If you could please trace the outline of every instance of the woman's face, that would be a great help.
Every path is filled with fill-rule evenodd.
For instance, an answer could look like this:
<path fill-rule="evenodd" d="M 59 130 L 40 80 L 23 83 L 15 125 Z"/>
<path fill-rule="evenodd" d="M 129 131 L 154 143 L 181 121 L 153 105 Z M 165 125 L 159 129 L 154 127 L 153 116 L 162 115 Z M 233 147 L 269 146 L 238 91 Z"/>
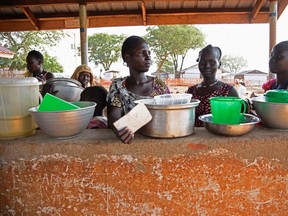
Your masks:
<path fill-rule="evenodd" d="M 282 73 L 286 71 L 287 73 L 288 69 L 288 52 L 287 48 L 279 46 L 276 45 L 273 49 L 271 53 L 271 55 L 269 61 L 269 68 L 272 73 Z"/>
<path fill-rule="evenodd" d="M 87 72 L 81 72 L 79 75 L 78 80 L 82 85 L 83 88 L 89 87 L 88 86 L 90 83 L 91 78 L 91 74 Z"/>
<path fill-rule="evenodd" d="M 151 58 L 151 51 L 150 51 L 148 46 L 147 43 L 143 42 L 144 43 L 140 43 L 126 59 L 127 65 L 129 67 L 130 71 L 147 72 L 149 69 L 152 63 Z"/>
<path fill-rule="evenodd" d="M 32 74 L 36 74 L 40 72 L 41 72 L 42 62 L 41 60 L 36 58 L 33 56 L 29 56 L 26 58 L 26 62 L 28 71 L 34 73 Z"/>
<path fill-rule="evenodd" d="M 208 50 L 204 50 L 199 58 L 199 60 L 198 67 L 204 79 L 211 78 L 215 78 L 217 70 L 220 66 L 220 63 L 218 58 L 218 54 L 214 49 L 210 49 Z"/>

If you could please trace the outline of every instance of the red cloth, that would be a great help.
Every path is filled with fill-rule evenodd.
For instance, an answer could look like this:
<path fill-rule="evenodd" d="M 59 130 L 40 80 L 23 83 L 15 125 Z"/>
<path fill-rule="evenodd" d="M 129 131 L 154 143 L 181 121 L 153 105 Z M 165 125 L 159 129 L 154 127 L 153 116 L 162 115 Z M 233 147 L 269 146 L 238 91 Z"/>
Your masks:
<path fill-rule="evenodd" d="M 93 129 L 97 128 L 102 129 L 106 129 L 108 128 L 107 119 L 106 117 L 102 116 L 97 116 L 93 117 L 88 126 L 87 129 Z"/>
<path fill-rule="evenodd" d="M 273 85 L 275 85 L 276 81 L 276 79 L 270 79 L 270 80 L 263 84 L 262 87 L 262 88 L 265 92 L 272 89 Z"/>

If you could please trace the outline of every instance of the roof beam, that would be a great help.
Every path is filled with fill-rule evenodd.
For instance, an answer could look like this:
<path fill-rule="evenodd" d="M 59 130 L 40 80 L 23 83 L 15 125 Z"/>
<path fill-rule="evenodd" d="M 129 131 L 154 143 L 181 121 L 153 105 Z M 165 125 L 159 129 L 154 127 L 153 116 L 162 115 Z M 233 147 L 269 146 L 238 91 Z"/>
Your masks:
<path fill-rule="evenodd" d="M 92 3 L 111 3 L 115 2 L 115 3 L 119 2 L 123 2 L 123 0 L 106 0 L 108 1 L 102 0 L 28 0 L 1 0 L 0 3 L 0 7 L 14 6 L 35 6 L 46 5 L 73 4 L 80 4 L 80 2 L 83 3 L 83 2 L 87 4 Z M 155 0 L 125 0 L 125 2 L 155 2 Z M 169 0 L 172 2 L 183 2 L 183 0 Z M 190 2 L 199 1 L 197 0 L 184 0 L 187 2 L 192 1 Z M 165 1 L 165 2 L 168 0 L 157 0 L 158 2 Z M 224 1 L 222 0 L 212 0 L 215 1 Z"/>
<path fill-rule="evenodd" d="M 253 23 L 254 20 L 258 14 L 261 8 L 265 1 L 266 0 L 257 0 L 256 4 L 254 6 L 252 11 L 250 15 L 250 21 L 248 22 Z"/>
<path fill-rule="evenodd" d="M 30 9 L 31 8 L 25 7 L 20 6 L 20 8 L 22 11 L 27 17 L 32 24 L 35 28 L 35 29 L 39 31 L 40 29 L 38 23 L 38 22 Z"/>
<path fill-rule="evenodd" d="M 207 14 L 200 13 L 170 14 L 147 14 L 147 25 L 158 25 L 191 24 L 246 24 L 249 20 L 249 12 L 245 13 L 241 13 L 235 14 L 231 13 L 223 14 L 215 14 L 211 13 Z M 129 26 L 139 26 L 143 25 L 143 21 L 142 14 L 126 14 L 128 15 L 102 16 L 92 16 L 88 17 L 89 21 L 89 28 L 106 27 Z M 41 30 L 74 29 L 79 28 L 79 16 L 78 18 L 52 19 L 38 19 L 39 26 L 41 26 Z M 25 20 L 19 21 L 6 21 L 0 19 L 0 26 L 1 32 L 20 31 L 31 31 L 35 30 L 35 28 L 30 21 Z M 260 12 L 256 18 L 255 17 L 254 23 L 267 23 L 269 20 L 269 13 L 264 13 Z"/>
<path fill-rule="evenodd" d="M 142 14 L 143 24 L 145 27 L 147 24 L 147 19 L 146 8 L 145 3 L 143 0 L 141 3 Z"/>
<path fill-rule="evenodd" d="M 277 17 L 278 19 L 283 12 L 288 4 L 288 0 L 281 0 L 279 4 L 278 5 L 278 17 Z"/>

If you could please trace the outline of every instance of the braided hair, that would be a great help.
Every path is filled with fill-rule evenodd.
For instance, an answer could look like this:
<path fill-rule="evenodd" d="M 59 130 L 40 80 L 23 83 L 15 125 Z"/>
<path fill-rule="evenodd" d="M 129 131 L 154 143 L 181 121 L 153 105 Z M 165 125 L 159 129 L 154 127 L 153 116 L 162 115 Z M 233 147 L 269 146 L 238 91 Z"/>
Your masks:
<path fill-rule="evenodd" d="M 201 50 L 198 55 L 198 57 L 196 61 L 199 62 L 199 60 L 203 52 L 205 52 L 207 50 L 214 50 L 216 51 L 219 62 L 220 62 L 222 54 L 222 52 L 220 48 L 216 46 L 215 47 L 210 44 L 208 45 Z"/>

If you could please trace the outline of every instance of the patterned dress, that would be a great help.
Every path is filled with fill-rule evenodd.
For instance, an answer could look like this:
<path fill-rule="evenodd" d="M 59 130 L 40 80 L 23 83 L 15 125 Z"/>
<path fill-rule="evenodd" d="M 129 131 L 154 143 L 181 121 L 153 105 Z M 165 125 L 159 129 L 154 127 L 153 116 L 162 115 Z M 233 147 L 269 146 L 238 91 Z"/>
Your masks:
<path fill-rule="evenodd" d="M 123 78 L 114 79 L 110 86 L 109 92 L 107 96 L 107 100 L 110 105 L 121 108 L 122 110 L 122 115 L 124 115 L 134 108 L 136 104 L 133 102 L 136 100 L 152 98 L 157 95 L 165 94 L 169 94 L 170 92 L 169 88 L 166 85 L 162 80 L 156 77 L 154 79 L 152 89 L 153 87 L 151 94 L 148 96 L 141 96 L 133 93 L 127 90 L 126 85 L 126 81 L 127 77 Z"/>
<path fill-rule="evenodd" d="M 197 118 L 201 115 L 207 114 L 211 113 L 211 108 L 209 98 L 219 96 L 228 96 L 228 95 L 230 91 L 233 86 L 226 83 L 223 83 L 221 87 L 213 92 L 209 94 L 202 96 L 197 95 L 197 89 L 198 85 L 195 85 L 188 88 L 187 93 L 188 93 L 192 94 L 192 98 L 200 100 L 200 104 L 195 108 L 195 127 L 203 127 L 203 123 Z"/>

